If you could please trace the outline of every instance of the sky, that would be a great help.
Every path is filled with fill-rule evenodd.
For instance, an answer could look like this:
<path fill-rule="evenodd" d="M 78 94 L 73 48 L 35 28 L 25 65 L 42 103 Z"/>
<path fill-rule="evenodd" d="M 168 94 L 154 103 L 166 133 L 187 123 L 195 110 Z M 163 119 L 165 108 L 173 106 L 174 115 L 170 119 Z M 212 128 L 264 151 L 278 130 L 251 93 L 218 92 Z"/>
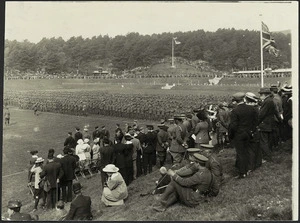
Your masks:
<path fill-rule="evenodd" d="M 298 2 L 238 2 L 234 3 L 214 2 L 192 2 L 188 1 L 164 2 L 120 2 L 95 1 L 81 2 L 70 1 L 62 2 L 49 1 L 45 2 L 29 2 L 16 1 L 12 2 L 6 2 L 5 25 L 5 39 L 22 41 L 26 39 L 37 44 L 43 38 L 62 37 L 65 41 L 74 36 L 81 36 L 84 38 L 90 38 L 94 36 L 105 35 L 112 37 L 119 35 L 125 35 L 131 32 L 137 32 L 143 35 L 156 33 L 185 31 L 193 31 L 201 29 L 205 31 L 215 31 L 220 28 L 229 28 L 255 30 L 260 30 L 260 21 L 263 20 L 268 26 L 270 31 L 290 30 L 298 32 Z"/>

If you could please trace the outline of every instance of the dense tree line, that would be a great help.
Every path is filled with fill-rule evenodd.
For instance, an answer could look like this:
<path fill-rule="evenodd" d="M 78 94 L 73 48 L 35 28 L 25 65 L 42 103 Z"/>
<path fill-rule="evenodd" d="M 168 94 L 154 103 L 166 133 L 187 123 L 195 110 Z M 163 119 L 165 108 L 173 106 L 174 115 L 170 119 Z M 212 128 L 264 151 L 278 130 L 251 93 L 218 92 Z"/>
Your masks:
<path fill-rule="evenodd" d="M 130 33 L 125 36 L 119 35 L 113 38 L 108 36 L 95 36 L 91 38 L 73 37 L 66 41 L 60 37 L 58 38 L 44 38 L 39 42 L 35 44 L 26 40 L 22 42 L 5 40 L 5 71 L 18 70 L 22 72 L 42 72 L 50 74 L 65 72 L 69 73 L 72 72 L 89 73 L 101 67 L 117 72 L 124 70 L 129 70 L 138 67 L 150 66 L 156 63 L 160 60 L 171 55 L 172 38 L 175 37 L 182 43 L 175 46 L 175 56 L 184 58 L 191 61 L 202 60 L 209 62 L 210 65 L 216 69 L 226 71 L 258 68 L 260 65 L 260 33 L 256 31 L 228 29 L 220 29 L 215 32 L 206 32 L 201 30 L 186 32 L 167 33 L 147 35 L 141 35 L 138 33 Z M 268 65 L 274 69 L 291 67 L 291 51 L 290 47 L 291 38 L 291 34 L 275 33 L 273 35 L 281 55 L 277 57 L 268 53 L 264 53 L 264 63 Z"/>

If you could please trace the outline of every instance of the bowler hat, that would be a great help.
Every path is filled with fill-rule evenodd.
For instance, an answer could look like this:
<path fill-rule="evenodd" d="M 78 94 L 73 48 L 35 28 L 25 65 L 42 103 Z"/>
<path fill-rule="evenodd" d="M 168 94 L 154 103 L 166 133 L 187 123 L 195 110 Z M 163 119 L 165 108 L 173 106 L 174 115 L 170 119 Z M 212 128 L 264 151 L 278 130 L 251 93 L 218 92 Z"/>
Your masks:
<path fill-rule="evenodd" d="M 260 91 L 257 93 L 262 94 L 271 94 L 270 88 L 262 87 L 264 88 L 260 88 Z"/>
<path fill-rule="evenodd" d="M 12 200 L 8 202 L 8 206 L 7 207 L 11 209 L 12 208 L 18 208 L 22 206 L 22 204 L 20 200 Z"/>
<path fill-rule="evenodd" d="M 109 164 L 104 167 L 106 168 L 103 168 L 103 172 L 107 172 L 114 173 L 119 171 L 119 168 L 117 167 L 113 164 Z"/>
<path fill-rule="evenodd" d="M 75 182 L 73 185 L 73 192 L 77 192 L 81 190 L 82 189 L 82 185 L 78 182 Z"/>

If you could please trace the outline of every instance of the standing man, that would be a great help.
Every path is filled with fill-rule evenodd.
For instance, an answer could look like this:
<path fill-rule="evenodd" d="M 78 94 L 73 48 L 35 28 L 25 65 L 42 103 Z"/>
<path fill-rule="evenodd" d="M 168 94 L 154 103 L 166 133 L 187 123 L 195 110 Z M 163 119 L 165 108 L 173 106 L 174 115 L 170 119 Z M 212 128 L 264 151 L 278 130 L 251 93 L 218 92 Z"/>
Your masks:
<path fill-rule="evenodd" d="M 7 125 L 8 126 L 10 122 L 10 112 L 8 107 L 6 107 L 6 110 L 4 114 L 5 120 L 5 125 Z"/>
<path fill-rule="evenodd" d="M 64 173 L 64 174 L 61 180 L 60 185 L 62 189 L 62 200 L 65 202 L 71 202 L 72 200 L 72 185 L 73 181 L 75 178 L 76 158 L 72 156 L 72 151 L 69 147 L 63 149 L 64 156 L 61 160 L 62 169 Z"/>
<path fill-rule="evenodd" d="M 138 150 L 139 152 L 142 148 L 140 142 L 141 141 L 137 138 L 136 137 L 137 135 L 132 132 L 130 133 L 131 137 L 131 141 L 133 144 L 133 153 L 132 157 L 133 163 L 133 179 L 135 180 L 137 177 L 137 164 Z M 125 136 L 126 138 L 126 135 Z"/>
<path fill-rule="evenodd" d="M 73 191 L 75 195 L 75 197 L 70 206 L 70 209 L 68 213 L 65 218 L 65 220 L 92 220 L 93 218 L 91 211 L 91 198 L 88 196 L 86 196 L 82 195 L 81 191 L 82 187 L 80 183 L 78 182 L 77 182 L 73 184 Z"/>
<path fill-rule="evenodd" d="M 145 147 L 143 150 L 143 157 L 144 171 L 144 175 L 147 175 L 148 171 L 149 171 L 150 174 L 152 172 L 153 158 L 153 153 L 155 153 L 156 141 L 156 135 L 153 130 L 153 125 L 147 125 L 148 131 L 146 134 L 146 138 Z"/>
<path fill-rule="evenodd" d="M 158 125 L 159 131 L 157 135 L 157 142 L 156 149 L 159 159 L 160 163 L 160 167 L 162 167 L 164 165 L 166 158 L 167 153 L 167 149 L 169 146 L 168 139 L 169 137 L 167 131 L 168 127 L 163 124 L 160 124 Z"/>
<path fill-rule="evenodd" d="M 77 144 L 77 143 L 73 137 L 72 136 L 72 132 L 68 132 L 68 136 L 65 141 L 64 144 L 65 148 L 67 146 L 70 148 L 75 148 Z"/>
<path fill-rule="evenodd" d="M 282 94 L 283 100 L 283 129 L 284 141 L 290 141 L 292 138 L 292 86 L 286 86 L 281 89 L 283 96 Z"/>
<path fill-rule="evenodd" d="M 276 115 L 280 120 L 280 117 L 278 117 L 278 113 L 276 111 L 275 103 L 274 103 L 270 88 L 261 88 L 259 92 L 262 103 L 259 111 L 258 120 L 258 125 L 260 138 L 260 142 L 259 144 L 263 154 L 263 163 L 267 161 L 272 162 L 271 152 L 272 140 L 272 128 L 274 123 L 274 119 Z"/>
<path fill-rule="evenodd" d="M 104 185 L 106 181 L 106 175 L 104 171 L 103 173 L 103 169 L 106 165 L 111 164 L 114 162 L 114 149 L 110 144 L 109 140 L 107 139 L 103 139 L 103 146 L 99 148 L 100 154 L 100 163 L 99 167 L 101 174 L 102 190 L 104 187 Z"/>
<path fill-rule="evenodd" d="M 186 141 L 186 137 L 187 135 L 185 126 L 183 124 L 183 119 L 186 117 L 178 115 L 177 115 L 173 117 L 175 118 L 174 119 L 176 126 L 171 135 L 172 139 L 170 147 L 170 152 L 173 159 L 173 162 L 175 166 L 180 166 L 178 165 L 182 162 L 187 151 L 188 145 L 187 147 Z"/>
<path fill-rule="evenodd" d="M 57 201 L 58 191 L 58 184 L 60 183 L 60 179 L 62 178 L 64 173 L 63 172 L 61 165 L 59 162 L 54 162 L 54 158 L 53 153 L 49 153 L 48 156 L 48 163 L 45 165 L 43 170 L 40 175 L 42 179 L 44 176 L 45 178 L 45 179 L 49 181 L 50 185 L 50 189 L 47 193 L 47 209 L 54 208 Z"/>
<path fill-rule="evenodd" d="M 234 146 L 236 150 L 237 156 L 236 165 L 238 169 L 239 173 L 238 179 L 245 178 L 247 175 L 248 168 L 249 162 L 249 158 L 250 142 L 252 134 L 256 128 L 255 124 L 257 123 L 256 120 L 257 118 L 255 109 L 251 106 L 244 103 L 244 98 L 245 94 L 241 92 L 237 92 L 239 93 L 234 94 L 232 100 L 237 103 L 237 107 L 232 110 L 231 115 L 231 122 L 229 128 L 229 137 L 233 140 Z"/>
<path fill-rule="evenodd" d="M 83 136 L 81 132 L 80 133 L 80 129 L 81 128 L 77 127 L 75 128 L 76 132 L 74 136 L 75 142 L 77 143 L 79 139 L 83 139 Z"/>

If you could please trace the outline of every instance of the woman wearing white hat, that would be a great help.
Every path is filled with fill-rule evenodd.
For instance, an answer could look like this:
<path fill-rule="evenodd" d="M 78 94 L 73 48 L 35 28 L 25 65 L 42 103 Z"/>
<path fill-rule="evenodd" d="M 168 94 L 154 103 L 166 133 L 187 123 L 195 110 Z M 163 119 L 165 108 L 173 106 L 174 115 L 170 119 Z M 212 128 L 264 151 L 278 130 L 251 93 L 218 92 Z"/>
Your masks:
<path fill-rule="evenodd" d="M 107 206 L 112 206 L 123 205 L 124 203 L 124 199 L 126 199 L 128 195 L 127 187 L 125 182 L 121 174 L 118 171 L 120 170 L 113 164 L 107 164 L 103 170 L 103 171 L 107 173 L 108 177 L 107 181 L 104 187 L 101 200 Z"/>

